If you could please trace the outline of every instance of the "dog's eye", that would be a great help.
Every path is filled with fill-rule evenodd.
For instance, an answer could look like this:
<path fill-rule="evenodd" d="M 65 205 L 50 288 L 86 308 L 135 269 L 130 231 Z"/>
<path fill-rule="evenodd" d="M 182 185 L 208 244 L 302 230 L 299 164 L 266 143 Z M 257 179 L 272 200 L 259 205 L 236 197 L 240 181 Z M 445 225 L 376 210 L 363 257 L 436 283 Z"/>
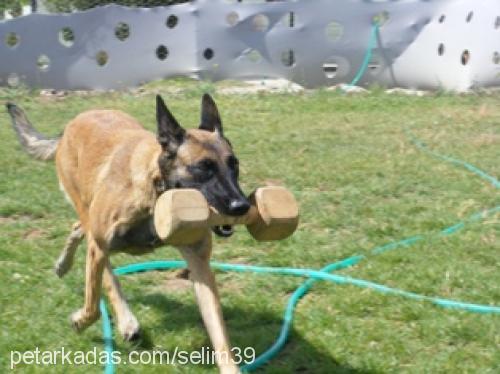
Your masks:
<path fill-rule="evenodd" d="M 199 164 L 199 168 L 205 171 L 209 171 L 216 172 L 218 167 L 215 161 L 208 159 L 204 159 L 206 160 L 202 160 Z"/>
<path fill-rule="evenodd" d="M 218 166 L 216 162 L 212 160 L 208 159 L 204 159 L 196 164 L 192 169 L 195 176 L 197 180 L 202 181 L 202 182 L 210 179 L 216 174 L 218 170 Z"/>
<path fill-rule="evenodd" d="M 239 163 L 238 159 L 234 156 L 232 156 L 232 155 L 228 157 L 227 162 L 228 167 L 233 170 L 237 169 L 239 165 Z"/>

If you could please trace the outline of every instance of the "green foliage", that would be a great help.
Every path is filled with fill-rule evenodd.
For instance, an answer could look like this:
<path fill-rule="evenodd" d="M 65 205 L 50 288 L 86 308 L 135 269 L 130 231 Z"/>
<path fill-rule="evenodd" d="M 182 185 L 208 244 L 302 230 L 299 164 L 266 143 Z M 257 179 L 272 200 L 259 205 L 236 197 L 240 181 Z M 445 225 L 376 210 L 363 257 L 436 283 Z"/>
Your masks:
<path fill-rule="evenodd" d="M 147 7 L 163 6 L 186 2 L 190 0 L 46 0 L 45 3 L 48 10 L 52 12 L 68 12 L 74 10 L 83 10 L 114 3 L 115 4 L 126 6 Z"/>
<path fill-rule="evenodd" d="M 15 47 L 19 42 L 19 38 L 17 34 L 10 32 L 11 33 L 7 33 L 5 39 L 5 43 L 10 47 Z"/>
<path fill-rule="evenodd" d="M 111 4 L 116 4 L 124 6 L 139 7 L 150 7 L 171 5 L 191 1 L 189 0 L 45 0 L 44 4 L 48 11 L 55 13 L 62 12 L 69 12 L 79 10 L 84 10 L 100 6 Z M 22 16 L 22 6 L 30 4 L 32 0 L 0 0 L 0 20 L 3 17 L 5 12 L 14 17 Z"/>
<path fill-rule="evenodd" d="M 21 15 L 22 13 L 22 7 L 30 3 L 30 0 L 0 0 L 0 15 L 3 15 L 5 11 L 6 12 L 8 13 L 13 17 L 17 17 Z"/>

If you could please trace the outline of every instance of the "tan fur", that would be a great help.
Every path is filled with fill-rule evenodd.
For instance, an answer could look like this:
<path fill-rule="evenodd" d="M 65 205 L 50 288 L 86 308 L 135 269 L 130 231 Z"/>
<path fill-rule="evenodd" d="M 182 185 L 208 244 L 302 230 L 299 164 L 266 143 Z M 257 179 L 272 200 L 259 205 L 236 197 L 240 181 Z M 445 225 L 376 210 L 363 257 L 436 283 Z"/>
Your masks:
<path fill-rule="evenodd" d="M 50 139 L 39 133 L 32 125 L 22 110 L 12 103 L 6 104 L 15 131 L 24 150 L 37 159 L 48 160 L 55 156 L 60 188 L 77 212 L 79 221 L 75 223 L 55 267 L 56 274 L 61 277 L 70 270 L 78 246 L 86 237 L 87 243 L 87 256 L 84 306 L 71 316 L 72 324 L 78 332 L 89 326 L 99 318 L 99 301 L 103 284 L 115 312 L 119 331 L 125 339 L 131 340 L 139 333 L 139 325 L 124 297 L 117 279 L 113 274 L 109 257 L 111 249 L 118 249 L 137 254 L 143 253 L 157 246 L 156 242 L 146 248 L 141 247 L 150 240 L 143 223 L 149 224 L 162 185 L 183 177 L 189 179 L 190 175 L 187 166 L 208 158 L 217 163 L 221 169 L 225 168 L 225 161 L 232 152 L 229 143 L 221 136 L 222 128 L 215 102 L 206 94 L 202 101 L 202 130 L 190 130 L 186 132 L 181 145 L 177 144 L 175 161 L 165 157 L 165 151 L 158 142 L 156 136 L 143 128 L 135 119 L 120 111 L 99 110 L 82 113 L 67 125 L 63 136 Z M 200 310 L 217 357 L 220 370 L 224 373 L 237 373 L 239 368 L 230 360 L 220 360 L 232 357 L 230 346 L 223 320 L 215 280 L 209 264 L 212 247 L 211 237 L 208 233 L 205 238 L 195 245 L 179 249 L 187 262 Z M 112 243 L 131 231 L 140 236 L 144 232 L 147 237 L 136 242 L 125 241 L 125 246 L 137 243 L 138 248 L 124 248 Z M 157 96 L 157 110 L 163 111 L 161 120 L 169 120 L 169 114 L 161 98 Z M 157 135 L 163 140 L 165 133 Z M 168 132 L 169 128 L 161 128 Z"/>
<path fill-rule="evenodd" d="M 108 241 L 115 230 L 124 229 L 146 215 L 151 214 L 156 198 L 153 181 L 160 178 L 157 160 L 162 150 L 153 134 L 147 131 L 131 117 L 119 111 L 91 111 L 81 114 L 69 123 L 61 140 L 56 155 L 57 172 L 63 188 L 74 204 L 85 232 L 91 232 L 97 243 L 104 248 L 108 246 Z"/>
<path fill-rule="evenodd" d="M 68 124 L 58 146 L 56 156 L 57 173 L 62 187 L 76 209 L 79 219 L 58 262 L 59 271 L 62 275 L 70 268 L 75 250 L 84 233 L 87 241 L 86 286 L 84 307 L 72 315 L 72 321 L 75 328 L 80 332 L 99 318 L 98 302 L 103 281 L 117 318 L 119 331 L 128 339 L 139 330 L 138 323 L 125 301 L 118 282 L 112 273 L 108 257 L 111 240 L 115 233 L 125 231 L 140 220 L 152 215 L 157 196 L 154 182 L 160 179 L 158 160 L 162 150 L 154 134 L 147 131 L 133 118 L 121 111 L 89 111 L 80 115 Z M 214 277 L 209 266 L 212 239 L 208 236 L 196 246 L 180 249 L 189 267 L 201 313 L 215 350 L 222 353 L 221 357 L 231 357 L 229 341 L 225 329 Z M 220 162 L 231 151 L 225 142 L 217 141 L 217 133 L 198 130 L 188 130 L 185 142 L 179 148 L 175 168 L 178 173 L 185 173 L 184 166 L 204 157 L 221 158 Z M 217 362 L 222 373 L 238 373 L 237 366 L 230 362 Z"/>
<path fill-rule="evenodd" d="M 34 129 L 23 111 L 18 108 L 15 104 L 7 103 L 6 106 L 9 113 L 11 115 L 13 128 L 17 136 L 20 143 L 26 152 L 36 159 L 45 161 L 53 159 L 57 149 L 59 138 L 49 139 Z"/>

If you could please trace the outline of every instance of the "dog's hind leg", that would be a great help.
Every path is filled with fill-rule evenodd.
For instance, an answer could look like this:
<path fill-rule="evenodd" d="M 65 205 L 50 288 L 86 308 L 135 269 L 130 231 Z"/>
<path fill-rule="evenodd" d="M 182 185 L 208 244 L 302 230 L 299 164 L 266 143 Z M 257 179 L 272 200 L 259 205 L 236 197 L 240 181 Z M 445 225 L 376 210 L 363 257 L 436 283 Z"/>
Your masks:
<path fill-rule="evenodd" d="M 132 341 L 137 340 L 140 336 L 140 327 L 136 318 L 130 309 L 124 296 L 117 278 L 113 273 L 109 257 L 105 264 L 103 276 L 103 283 L 108 295 L 108 298 L 113 307 L 117 321 L 118 329 L 120 333 L 126 341 Z"/>
<path fill-rule="evenodd" d="M 86 270 L 85 293 L 85 298 L 84 307 L 72 314 L 71 319 L 72 324 L 75 330 L 78 332 L 82 331 L 95 322 L 100 316 L 99 304 L 101 293 L 103 273 L 108 254 L 103 248 L 99 246 L 92 233 L 87 232 L 87 247 Z"/>
<path fill-rule="evenodd" d="M 212 248 L 211 237 L 209 233 L 204 240 L 197 245 L 188 247 L 180 248 L 181 253 L 187 262 L 194 288 L 198 305 L 215 353 L 215 359 L 221 373 L 226 374 L 240 373 L 238 367 L 235 363 L 231 349 L 222 314 L 219 297 L 214 276 L 209 263 Z"/>
<path fill-rule="evenodd" d="M 79 244 L 81 243 L 84 237 L 84 233 L 80 222 L 76 222 L 73 226 L 72 231 L 68 237 L 66 241 L 65 246 L 58 259 L 54 267 L 55 272 L 58 277 L 62 278 L 71 268 L 73 264 L 73 259 Z"/>

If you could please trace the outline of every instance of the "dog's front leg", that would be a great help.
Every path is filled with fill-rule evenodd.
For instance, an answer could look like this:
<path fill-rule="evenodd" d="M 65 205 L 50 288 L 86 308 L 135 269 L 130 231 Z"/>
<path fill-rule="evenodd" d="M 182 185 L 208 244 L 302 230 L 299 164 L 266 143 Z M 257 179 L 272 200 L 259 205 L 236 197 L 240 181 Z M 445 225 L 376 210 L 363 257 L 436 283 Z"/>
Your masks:
<path fill-rule="evenodd" d="M 131 311 L 123 293 L 119 282 L 117 278 L 113 273 L 112 267 L 109 258 L 107 258 L 104 269 L 103 278 L 104 287 L 107 291 L 109 300 L 113 307 L 118 323 L 118 329 L 120 333 L 126 341 L 130 341 L 137 340 L 140 336 L 140 327 L 138 321 Z"/>
<path fill-rule="evenodd" d="M 106 261 L 107 254 L 104 251 L 97 243 L 91 233 L 88 233 L 87 238 L 87 247 L 86 272 L 85 295 L 85 302 L 83 308 L 72 314 L 71 319 L 72 324 L 76 331 L 82 331 L 96 321 L 100 316 L 99 303 L 101 292 L 103 271 Z"/>
<path fill-rule="evenodd" d="M 190 273 L 190 279 L 192 280 L 197 300 L 202 317 L 212 343 L 215 355 L 220 372 L 224 374 L 235 373 L 239 373 L 238 366 L 234 363 L 234 359 L 232 353 L 221 310 L 221 307 L 214 276 L 209 264 L 212 246 L 210 233 L 206 237 L 200 244 L 189 247 L 184 247 L 180 249 L 182 255 L 187 262 Z"/>

